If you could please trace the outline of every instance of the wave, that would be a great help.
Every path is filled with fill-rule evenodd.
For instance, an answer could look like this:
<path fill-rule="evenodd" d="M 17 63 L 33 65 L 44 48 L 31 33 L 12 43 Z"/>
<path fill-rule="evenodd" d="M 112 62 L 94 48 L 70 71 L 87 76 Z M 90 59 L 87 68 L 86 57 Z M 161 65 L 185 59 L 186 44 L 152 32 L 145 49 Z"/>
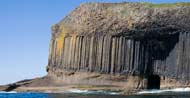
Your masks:
<path fill-rule="evenodd" d="M 18 93 L 15 91 L 6 92 L 4 91 L 0 91 L 0 93 Z"/>
<path fill-rule="evenodd" d="M 175 89 L 170 89 L 156 90 L 155 89 L 149 90 L 141 91 L 136 94 L 151 94 L 158 93 L 171 92 L 190 92 L 190 88 L 173 88 Z"/>
<path fill-rule="evenodd" d="M 88 93 L 89 91 L 88 90 L 84 90 L 74 89 L 69 89 L 68 92 L 73 93 Z"/>
<path fill-rule="evenodd" d="M 88 94 L 103 94 L 116 95 L 120 94 L 121 93 L 108 91 L 100 90 L 95 91 L 83 90 L 75 89 L 71 89 L 66 92 L 68 93 L 75 93 Z"/>

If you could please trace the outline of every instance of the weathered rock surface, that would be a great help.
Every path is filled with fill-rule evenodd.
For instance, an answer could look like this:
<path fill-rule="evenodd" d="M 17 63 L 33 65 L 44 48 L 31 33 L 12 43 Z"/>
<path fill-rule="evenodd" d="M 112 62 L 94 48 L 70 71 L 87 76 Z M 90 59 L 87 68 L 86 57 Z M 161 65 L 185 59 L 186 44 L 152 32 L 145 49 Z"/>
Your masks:
<path fill-rule="evenodd" d="M 161 86 L 166 86 L 172 82 L 173 86 L 183 86 L 190 85 L 190 15 L 190 4 L 186 3 L 170 4 L 165 6 L 159 5 L 154 5 L 143 3 L 85 3 L 87 4 L 82 4 L 67 16 L 63 20 L 52 27 L 52 38 L 50 43 L 49 62 L 47 67 L 48 75 L 66 81 L 68 76 L 71 76 L 77 72 L 91 72 L 110 75 L 113 76 L 117 74 L 125 76 L 129 83 L 130 79 L 127 78 L 127 76 L 138 76 L 139 78 L 138 82 L 134 82 L 137 88 L 140 88 L 139 85 L 143 86 L 146 80 L 152 75 L 157 75 L 161 77 Z M 74 79 L 69 83 L 77 83 L 81 79 Z M 88 84 L 97 84 L 98 81 L 94 82 L 92 81 Z M 77 77 L 83 77 L 82 75 Z"/>

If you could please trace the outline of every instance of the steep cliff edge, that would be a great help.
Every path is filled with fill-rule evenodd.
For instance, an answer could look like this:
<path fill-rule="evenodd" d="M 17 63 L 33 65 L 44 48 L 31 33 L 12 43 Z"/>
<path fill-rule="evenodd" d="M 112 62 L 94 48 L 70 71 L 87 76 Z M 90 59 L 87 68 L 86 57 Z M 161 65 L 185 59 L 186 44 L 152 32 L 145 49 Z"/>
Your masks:
<path fill-rule="evenodd" d="M 48 76 L 62 80 L 69 84 L 85 84 L 96 85 L 103 84 L 101 85 L 118 84 L 113 81 L 117 81 L 122 85 L 128 86 L 133 85 L 133 88 L 150 88 L 169 87 L 186 86 L 190 85 L 190 12 L 190 3 L 162 4 L 134 3 L 86 3 L 81 5 L 73 11 L 61 21 L 52 27 L 52 37 L 50 45 L 49 60 L 47 69 L 48 73 Z M 154 85 L 151 83 L 156 81 L 161 81 Z"/>

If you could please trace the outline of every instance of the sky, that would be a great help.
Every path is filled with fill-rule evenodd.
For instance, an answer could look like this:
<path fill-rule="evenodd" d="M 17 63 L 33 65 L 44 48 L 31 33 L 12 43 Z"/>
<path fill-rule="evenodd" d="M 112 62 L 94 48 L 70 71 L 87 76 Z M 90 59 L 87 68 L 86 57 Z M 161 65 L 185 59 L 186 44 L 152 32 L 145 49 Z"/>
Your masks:
<path fill-rule="evenodd" d="M 45 76 L 47 74 L 45 69 L 48 62 L 48 58 L 49 44 L 51 36 L 51 26 L 58 22 L 62 19 L 81 3 L 88 2 L 125 2 L 123 1 L 134 2 L 138 1 L 142 2 L 163 3 L 170 3 L 183 1 L 184 2 L 190 2 L 190 0 L 0 0 L 0 85 L 6 84 L 8 83 L 12 83 L 19 80 Z"/>

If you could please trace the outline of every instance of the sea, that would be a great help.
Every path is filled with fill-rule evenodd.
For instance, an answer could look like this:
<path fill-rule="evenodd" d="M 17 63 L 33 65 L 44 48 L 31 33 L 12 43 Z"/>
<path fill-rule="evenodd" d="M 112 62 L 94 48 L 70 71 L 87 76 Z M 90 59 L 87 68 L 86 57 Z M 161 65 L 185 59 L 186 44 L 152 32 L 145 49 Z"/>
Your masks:
<path fill-rule="evenodd" d="M 137 92 L 136 94 L 132 95 L 122 95 L 118 92 L 100 91 L 94 91 L 82 90 L 74 89 L 67 91 L 69 92 L 56 93 L 46 92 L 48 93 L 31 92 L 12 92 L 6 92 L 0 91 L 0 98 L 190 98 L 190 88 L 176 88 L 178 89 L 162 90 L 148 90 Z"/>

